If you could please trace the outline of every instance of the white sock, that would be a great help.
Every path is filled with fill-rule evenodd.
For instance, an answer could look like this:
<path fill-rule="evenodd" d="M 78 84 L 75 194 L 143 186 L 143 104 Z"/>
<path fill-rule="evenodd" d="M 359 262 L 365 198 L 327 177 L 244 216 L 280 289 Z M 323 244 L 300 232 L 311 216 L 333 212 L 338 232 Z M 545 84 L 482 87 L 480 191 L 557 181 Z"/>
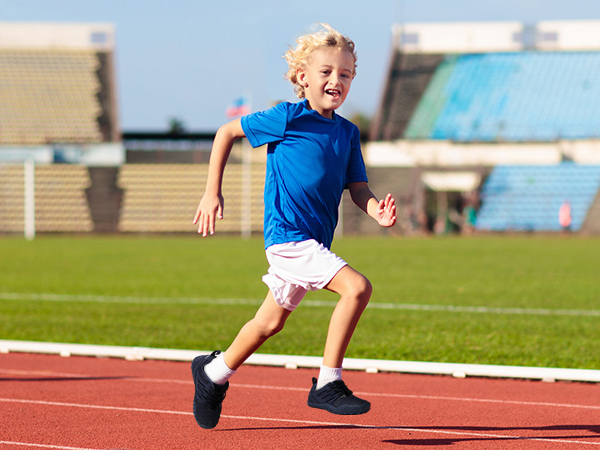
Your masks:
<path fill-rule="evenodd" d="M 224 360 L 223 354 L 219 354 L 216 358 L 204 367 L 205 372 L 209 379 L 215 384 L 224 385 L 228 380 L 236 371 L 229 368 Z"/>
<path fill-rule="evenodd" d="M 342 368 L 331 368 L 321 365 L 318 379 L 316 388 L 317 390 L 321 388 L 327 384 L 333 381 L 340 380 L 342 379 Z"/>

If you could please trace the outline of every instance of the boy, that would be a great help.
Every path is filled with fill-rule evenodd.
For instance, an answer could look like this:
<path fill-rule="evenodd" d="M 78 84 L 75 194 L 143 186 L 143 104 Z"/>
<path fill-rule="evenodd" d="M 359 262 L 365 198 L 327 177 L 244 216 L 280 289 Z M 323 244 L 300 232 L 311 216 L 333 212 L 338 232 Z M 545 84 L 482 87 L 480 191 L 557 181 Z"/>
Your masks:
<path fill-rule="evenodd" d="M 353 395 L 342 380 L 342 363 L 350 340 L 361 315 L 369 300 L 372 289 L 369 280 L 332 252 L 330 248 L 338 218 L 338 208 L 344 188 L 348 188 L 353 201 L 382 226 L 391 227 L 396 221 L 395 200 L 389 194 L 379 202 L 368 187 L 365 168 L 361 153 L 357 127 L 334 113 L 345 101 L 355 74 L 356 60 L 353 42 L 325 24 L 322 31 L 299 38 L 296 46 L 285 54 L 289 67 L 286 77 L 293 83 L 297 96 L 304 100 L 298 103 L 283 103 L 268 110 L 243 117 L 222 126 L 215 137 L 209 167 L 207 185 L 194 219 L 201 235 L 214 234 L 216 218 L 223 219 L 222 179 L 225 165 L 234 141 L 246 136 L 254 148 L 268 143 L 264 200 L 265 206 L 264 229 L 266 254 L 270 267 L 263 279 L 269 290 L 265 300 L 253 319 L 246 324 L 224 354 L 218 352 L 195 358 L 191 366 L 195 384 L 194 413 L 197 423 L 203 428 L 214 428 L 218 423 L 229 377 L 269 338 L 281 330 L 290 314 L 309 290 L 326 289 L 337 293 L 341 296 L 332 316 L 325 345 L 323 361 L 318 380 L 314 378 L 308 399 L 308 406 L 327 410 L 335 414 L 364 414 L 370 409 L 370 403 Z"/>

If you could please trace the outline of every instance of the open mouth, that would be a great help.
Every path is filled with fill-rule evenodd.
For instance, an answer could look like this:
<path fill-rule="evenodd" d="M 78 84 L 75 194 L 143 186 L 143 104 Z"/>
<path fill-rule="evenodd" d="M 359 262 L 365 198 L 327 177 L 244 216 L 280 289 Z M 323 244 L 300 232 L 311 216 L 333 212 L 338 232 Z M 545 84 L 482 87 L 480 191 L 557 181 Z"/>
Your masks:
<path fill-rule="evenodd" d="M 335 98 L 339 98 L 341 96 L 341 92 L 339 90 L 333 89 L 328 89 L 324 91 L 326 94 L 331 96 Z"/>

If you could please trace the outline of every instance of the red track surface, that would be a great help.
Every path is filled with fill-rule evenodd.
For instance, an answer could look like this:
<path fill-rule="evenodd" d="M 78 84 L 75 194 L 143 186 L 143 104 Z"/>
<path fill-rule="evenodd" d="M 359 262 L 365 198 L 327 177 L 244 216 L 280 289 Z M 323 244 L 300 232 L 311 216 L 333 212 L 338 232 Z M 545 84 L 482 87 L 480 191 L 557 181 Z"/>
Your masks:
<path fill-rule="evenodd" d="M 339 449 L 395 448 L 410 449 L 437 448 L 468 449 L 561 449 L 600 448 L 600 384 L 546 383 L 530 381 L 442 377 L 345 371 L 344 378 L 350 388 L 373 404 L 371 411 L 363 416 L 337 416 L 307 407 L 306 402 L 314 370 L 244 366 L 232 379 L 219 425 L 212 431 L 197 427 L 191 411 L 194 390 L 189 363 L 154 361 L 131 362 L 126 360 L 23 354 L 0 355 L 0 448 L 97 449 Z"/>

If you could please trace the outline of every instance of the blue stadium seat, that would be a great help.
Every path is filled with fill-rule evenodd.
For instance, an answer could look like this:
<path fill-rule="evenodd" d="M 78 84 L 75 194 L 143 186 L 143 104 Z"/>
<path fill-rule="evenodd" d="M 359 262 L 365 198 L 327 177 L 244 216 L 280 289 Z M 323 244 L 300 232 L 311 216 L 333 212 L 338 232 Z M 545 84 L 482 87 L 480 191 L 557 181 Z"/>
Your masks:
<path fill-rule="evenodd" d="M 430 102 L 433 95 L 442 103 L 434 109 L 418 106 L 404 135 L 410 139 L 441 139 L 467 142 L 520 141 L 552 141 L 560 139 L 600 138 L 600 79 L 597 75 L 600 71 L 600 52 L 521 52 L 459 55 L 451 64 L 445 64 L 437 70 L 444 70 L 444 77 L 435 77 L 421 99 Z"/>
<path fill-rule="evenodd" d="M 558 212 L 562 204 L 567 201 L 571 204 L 572 225 L 571 230 L 576 231 L 581 229 L 590 208 L 600 188 L 600 166 L 590 166 L 564 163 L 556 166 L 497 166 L 486 180 L 481 192 L 482 203 L 476 224 L 476 229 L 494 231 L 559 231 Z"/>

